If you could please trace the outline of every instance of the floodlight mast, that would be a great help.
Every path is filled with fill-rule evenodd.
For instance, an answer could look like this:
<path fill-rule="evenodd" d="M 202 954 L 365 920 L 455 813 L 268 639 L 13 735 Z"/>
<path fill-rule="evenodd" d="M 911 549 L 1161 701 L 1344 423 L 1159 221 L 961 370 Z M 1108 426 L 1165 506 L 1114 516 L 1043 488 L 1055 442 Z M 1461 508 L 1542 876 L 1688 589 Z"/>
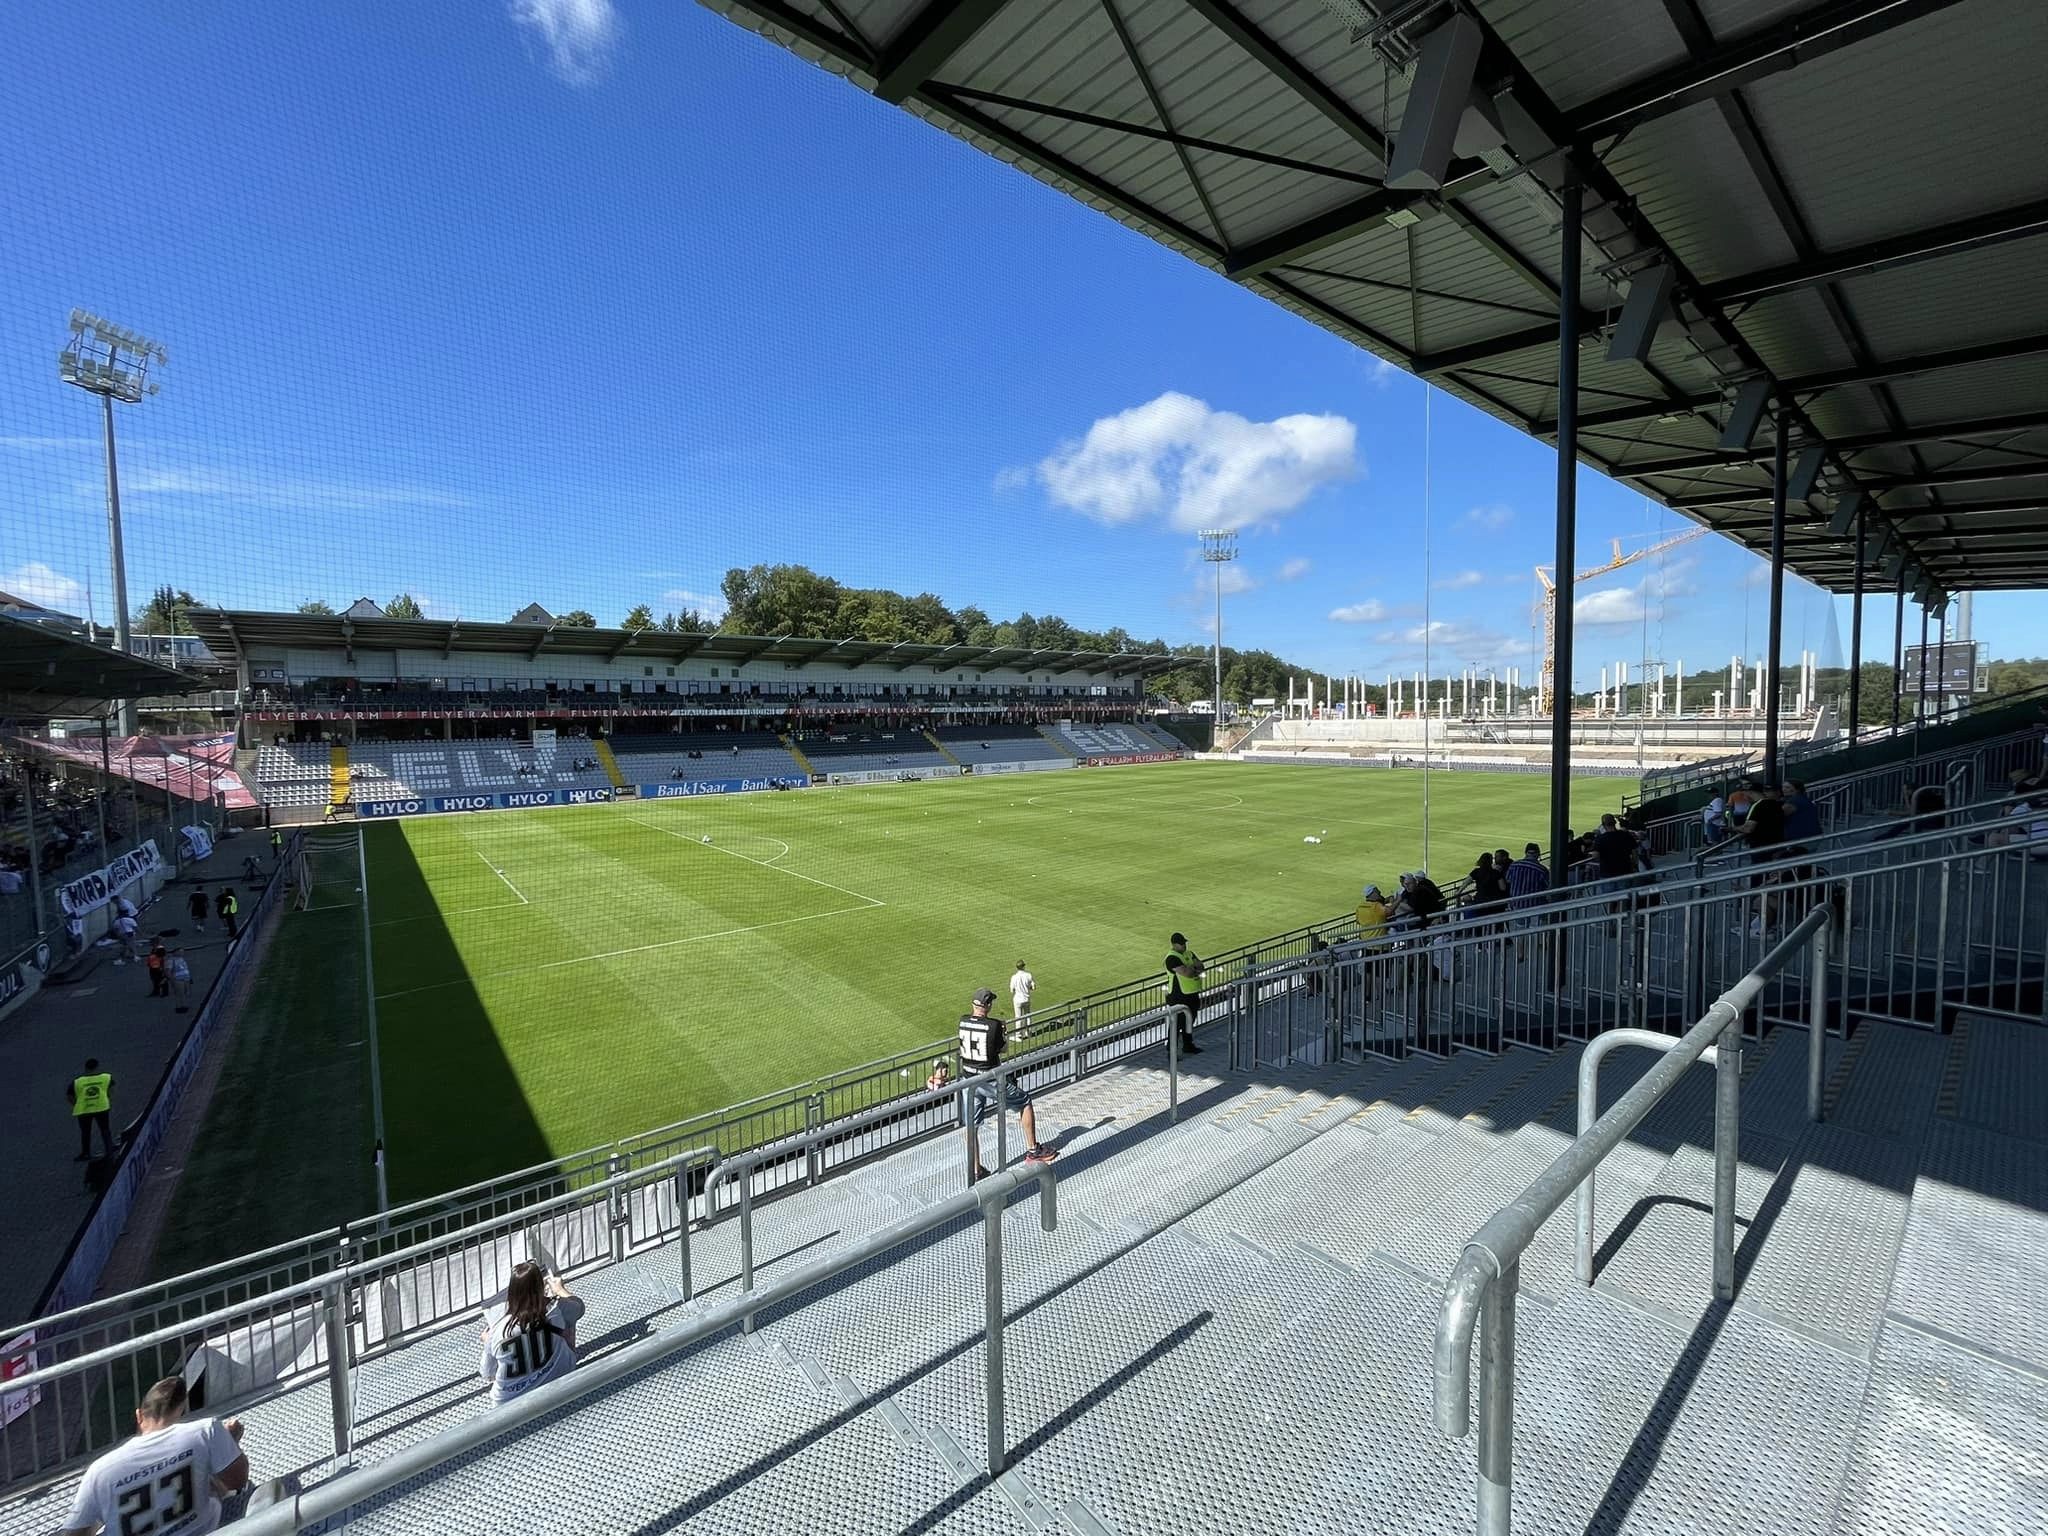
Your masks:
<path fill-rule="evenodd" d="M 1237 556 L 1236 540 L 1237 534 L 1235 529 L 1211 529 L 1199 531 L 1202 558 L 1214 566 L 1215 588 L 1214 666 L 1214 711 L 1212 734 L 1221 730 L 1224 718 L 1223 677 L 1221 658 L 1222 611 L 1221 602 L 1221 573 L 1223 565 L 1235 560 Z"/>
<path fill-rule="evenodd" d="M 126 654 L 132 652 L 120 507 L 113 406 L 116 400 L 132 404 L 158 392 L 160 385 L 149 377 L 152 364 L 160 367 L 168 361 L 163 348 L 154 341 L 75 308 L 69 316 L 70 339 L 60 354 L 60 378 L 100 398 L 102 405 L 107 504 L 117 649 Z M 117 721 L 122 736 L 133 736 L 136 727 L 133 702 L 125 699 L 119 703 Z"/>

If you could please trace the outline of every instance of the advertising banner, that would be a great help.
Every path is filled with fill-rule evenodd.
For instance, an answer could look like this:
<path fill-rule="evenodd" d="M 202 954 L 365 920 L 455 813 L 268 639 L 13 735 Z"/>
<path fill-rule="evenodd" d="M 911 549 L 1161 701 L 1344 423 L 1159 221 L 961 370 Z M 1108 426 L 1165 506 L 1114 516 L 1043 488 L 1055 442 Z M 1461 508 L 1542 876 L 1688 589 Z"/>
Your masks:
<path fill-rule="evenodd" d="M 58 900 L 66 915 L 83 916 L 110 902 L 121 891 L 161 864 L 160 855 L 152 839 L 101 868 L 60 887 Z"/>
<path fill-rule="evenodd" d="M 1090 757 L 1083 760 L 1083 766 L 1112 766 L 1177 761 L 1181 754 L 1169 752 L 1111 755 Z"/>
<path fill-rule="evenodd" d="M 0 1009 L 4 1007 L 27 989 L 28 977 L 26 968 L 17 960 L 0 968 Z"/>
<path fill-rule="evenodd" d="M 547 746 L 551 747 L 556 744 L 557 732 L 555 728 L 546 728 L 534 727 L 531 732 L 531 744 L 535 747 Z"/>
<path fill-rule="evenodd" d="M 767 778 L 746 778 L 673 780 L 637 786 L 640 799 L 679 798 L 772 790 L 779 787 L 806 788 L 810 782 L 808 776 L 800 774 Z"/>
<path fill-rule="evenodd" d="M 969 763 L 967 770 L 976 776 L 1011 773 L 1065 769 L 1077 766 L 1075 760 L 1066 758 L 984 762 Z"/>
<path fill-rule="evenodd" d="M 35 1370 L 34 1333 L 30 1330 L 0 1345 L 0 1428 L 29 1412 L 41 1399 L 41 1388 L 33 1388 L 18 1392 L 4 1391 L 5 1382 L 30 1374 Z"/>
<path fill-rule="evenodd" d="M 358 817 L 374 819 L 410 815 L 609 802 L 615 797 L 610 787 L 597 787 L 427 796 L 359 802 L 356 809 Z"/>
<path fill-rule="evenodd" d="M 845 785 L 919 781 L 963 776 L 963 768 L 951 765 L 940 765 L 826 773 L 827 782 L 836 785 Z"/>

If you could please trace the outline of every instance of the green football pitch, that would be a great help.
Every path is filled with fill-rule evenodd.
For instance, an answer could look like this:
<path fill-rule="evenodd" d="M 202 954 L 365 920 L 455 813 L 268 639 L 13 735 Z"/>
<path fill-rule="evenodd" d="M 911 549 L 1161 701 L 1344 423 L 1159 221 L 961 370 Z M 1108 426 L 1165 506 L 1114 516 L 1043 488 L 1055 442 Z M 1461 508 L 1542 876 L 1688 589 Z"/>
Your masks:
<path fill-rule="evenodd" d="M 356 1215 L 367 1160 L 368 1071 L 360 997 L 373 989 L 391 1199 L 417 1198 L 780 1089 L 945 1037 L 976 986 L 999 992 L 1019 959 L 1037 976 L 1037 1007 L 1158 973 L 1173 930 L 1211 954 L 1350 910 L 1362 885 L 1423 861 L 1423 803 L 1419 772 L 1189 763 L 372 822 L 365 826 L 372 976 L 363 978 L 354 857 L 323 872 L 317 910 L 286 917 L 266 962 L 188 1182 L 267 1180 L 273 1200 L 232 1213 L 234 1252 Z M 1547 838 L 1547 781 L 1543 776 L 1439 773 L 1430 776 L 1430 867 L 1445 882 L 1468 871 L 1477 850 Z M 1627 782 L 1601 778 L 1574 785 L 1578 825 L 1617 805 Z M 328 1127 L 322 1148 L 307 1145 L 309 1124 Z"/>

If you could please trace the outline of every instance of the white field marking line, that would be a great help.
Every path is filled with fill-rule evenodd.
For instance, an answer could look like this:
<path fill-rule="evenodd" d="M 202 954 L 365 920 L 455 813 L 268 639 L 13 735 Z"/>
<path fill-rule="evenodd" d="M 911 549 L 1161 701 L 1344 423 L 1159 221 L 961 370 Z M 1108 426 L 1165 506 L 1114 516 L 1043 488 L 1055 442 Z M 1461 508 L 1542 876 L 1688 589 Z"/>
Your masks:
<path fill-rule="evenodd" d="M 784 868 L 769 861 L 742 854 L 714 843 L 702 843 L 688 834 L 671 829 L 637 816 L 629 816 L 628 819 L 696 846 L 709 847 L 716 851 L 837 892 L 876 907 L 886 906 L 884 901 L 800 872 Z"/>
<path fill-rule="evenodd" d="M 447 981 L 378 994 L 380 1001 L 477 981 L 487 981 L 685 945 L 748 934 L 767 929 L 869 910 L 884 903 L 870 901 L 869 905 L 836 909 L 680 938 L 497 972 L 478 977 L 465 976 Z"/>
<path fill-rule="evenodd" d="M 765 866 L 773 866 L 782 858 L 787 856 L 791 850 L 787 842 L 769 835 L 757 833 L 752 835 L 762 837 L 766 840 L 777 842 L 782 851 L 778 854 L 769 859 L 761 861 Z"/>
<path fill-rule="evenodd" d="M 505 874 L 503 870 L 499 868 L 480 850 L 472 849 L 481 860 L 487 865 L 518 899 L 520 905 L 528 905 L 528 900 Z"/>

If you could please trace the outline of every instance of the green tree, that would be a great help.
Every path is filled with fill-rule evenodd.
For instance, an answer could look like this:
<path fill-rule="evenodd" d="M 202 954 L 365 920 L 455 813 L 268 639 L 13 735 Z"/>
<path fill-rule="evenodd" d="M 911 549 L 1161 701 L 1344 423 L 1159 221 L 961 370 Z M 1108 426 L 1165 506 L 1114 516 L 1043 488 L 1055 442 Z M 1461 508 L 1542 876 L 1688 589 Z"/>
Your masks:
<path fill-rule="evenodd" d="M 166 585 L 156 588 L 147 602 L 135 615 L 134 625 L 137 633 L 144 635 L 166 635 L 192 633 L 186 610 L 204 605 L 189 592 Z"/>
<path fill-rule="evenodd" d="M 336 611 L 330 604 L 318 598 L 305 601 L 298 605 L 297 612 L 302 615 L 313 616 L 334 616 Z"/>
<path fill-rule="evenodd" d="M 630 631 L 642 631 L 654 629 L 657 625 L 649 605 L 642 603 L 634 606 L 621 622 L 621 628 Z"/>
<path fill-rule="evenodd" d="M 557 623 L 564 627 L 597 628 L 595 617 L 587 610 L 576 609 L 559 616 Z"/>
<path fill-rule="evenodd" d="M 426 617 L 420 603 L 409 593 L 400 593 L 385 608 L 385 616 L 394 619 L 420 620 Z"/>
<path fill-rule="evenodd" d="M 664 632 L 671 633 L 708 634 L 716 632 L 717 626 L 695 609 L 686 609 L 679 613 L 671 612 L 664 615 L 658 627 Z"/>

